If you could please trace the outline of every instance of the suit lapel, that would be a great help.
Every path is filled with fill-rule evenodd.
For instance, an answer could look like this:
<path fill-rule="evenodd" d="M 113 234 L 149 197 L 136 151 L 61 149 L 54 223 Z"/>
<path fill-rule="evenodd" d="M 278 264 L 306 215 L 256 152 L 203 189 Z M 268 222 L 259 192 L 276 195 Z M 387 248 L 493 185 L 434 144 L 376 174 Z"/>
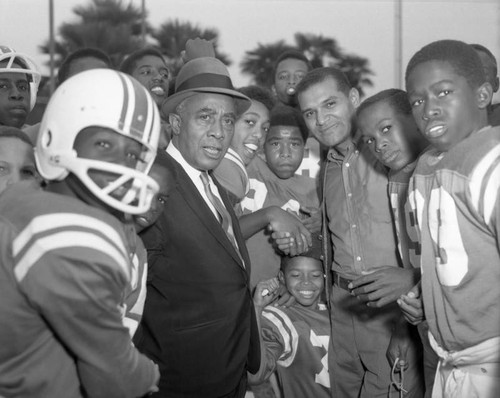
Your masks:
<path fill-rule="evenodd" d="M 178 176 L 177 186 L 182 196 L 188 205 L 193 211 L 209 231 L 233 258 L 237 262 L 240 267 L 244 268 L 242 263 L 240 257 L 231 243 L 228 238 L 222 227 L 213 214 L 211 210 L 187 174 L 179 164 L 174 159 L 177 169 L 177 178 Z M 224 206 L 228 205 L 227 201 L 223 198 Z M 232 210 L 231 212 L 233 224 L 235 223 Z M 238 244 L 241 248 L 241 242 L 237 239 Z M 219 185 L 217 184 L 218 188 L 221 189 Z"/>

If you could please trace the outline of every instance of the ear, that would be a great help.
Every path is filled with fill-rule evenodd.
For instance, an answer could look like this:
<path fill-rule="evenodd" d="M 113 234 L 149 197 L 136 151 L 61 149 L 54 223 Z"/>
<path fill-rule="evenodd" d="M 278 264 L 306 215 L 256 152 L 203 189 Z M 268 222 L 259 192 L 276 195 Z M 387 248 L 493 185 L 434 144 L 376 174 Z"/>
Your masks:
<path fill-rule="evenodd" d="M 281 284 L 285 285 L 285 279 L 284 274 L 282 270 L 281 269 L 278 273 L 278 279 Z"/>
<path fill-rule="evenodd" d="M 482 84 L 482 85 L 478 87 L 476 91 L 477 95 L 477 103 L 479 108 L 481 109 L 485 109 L 491 102 L 493 93 L 493 89 L 490 83 L 486 82 Z"/>
<path fill-rule="evenodd" d="M 355 108 L 357 108 L 359 106 L 360 102 L 360 96 L 359 91 L 355 88 L 351 88 L 349 92 L 348 98 L 354 107 Z"/>
<path fill-rule="evenodd" d="M 495 79 L 495 80 L 494 84 L 492 88 L 493 88 L 493 93 L 495 93 L 499 90 L 500 84 L 500 80 L 498 76 Z"/>
<path fill-rule="evenodd" d="M 179 115 L 174 113 L 170 113 L 169 116 L 169 123 L 172 129 L 173 135 L 179 135 L 182 121 L 180 116 Z"/>

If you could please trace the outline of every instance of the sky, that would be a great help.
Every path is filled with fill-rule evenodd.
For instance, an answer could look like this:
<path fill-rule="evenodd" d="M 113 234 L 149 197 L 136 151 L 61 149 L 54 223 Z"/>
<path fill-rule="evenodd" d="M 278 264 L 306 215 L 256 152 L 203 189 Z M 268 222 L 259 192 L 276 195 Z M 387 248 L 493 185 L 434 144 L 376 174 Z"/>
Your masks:
<path fill-rule="evenodd" d="M 483 44 L 491 50 L 500 62 L 500 0 L 401 0 L 402 48 L 400 67 L 398 68 L 396 46 L 396 0 L 378 1 L 373 0 L 144 0 L 148 14 L 148 21 L 155 28 L 170 19 L 188 21 L 203 28 L 216 28 L 219 32 L 219 46 L 221 51 L 228 54 L 233 63 L 229 68 L 235 87 L 251 84 L 250 76 L 241 74 L 239 66 L 246 51 L 255 49 L 259 43 L 268 44 L 282 39 L 292 45 L 295 32 L 318 34 L 334 38 L 345 52 L 368 58 L 374 74 L 371 78 L 375 86 L 365 89 L 367 96 L 383 89 L 400 86 L 399 78 L 411 56 L 423 46 L 435 40 L 444 39 L 454 39 Z M 10 46 L 21 52 L 31 55 L 41 68 L 43 73 L 48 74 L 48 69 L 44 64 L 48 62 L 48 56 L 40 53 L 37 47 L 49 37 L 49 0 L 0 0 L 1 44 Z M 53 0 L 55 32 L 63 22 L 77 21 L 77 17 L 72 11 L 75 6 L 88 4 L 91 0 Z M 121 0 L 126 4 L 131 3 L 140 8 L 142 0 Z M 500 101 L 499 93 L 496 99 Z"/>

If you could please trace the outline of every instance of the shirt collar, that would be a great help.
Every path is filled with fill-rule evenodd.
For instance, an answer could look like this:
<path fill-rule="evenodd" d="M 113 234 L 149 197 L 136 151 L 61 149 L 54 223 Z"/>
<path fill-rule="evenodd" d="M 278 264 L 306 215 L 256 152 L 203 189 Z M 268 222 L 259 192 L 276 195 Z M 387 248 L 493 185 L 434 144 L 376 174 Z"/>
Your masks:
<path fill-rule="evenodd" d="M 185 159 L 180 152 L 173 143 L 171 140 L 167 147 L 166 152 L 172 156 L 181 166 L 191 179 L 192 180 L 197 182 L 200 181 L 200 177 L 201 171 L 191 166 Z"/>

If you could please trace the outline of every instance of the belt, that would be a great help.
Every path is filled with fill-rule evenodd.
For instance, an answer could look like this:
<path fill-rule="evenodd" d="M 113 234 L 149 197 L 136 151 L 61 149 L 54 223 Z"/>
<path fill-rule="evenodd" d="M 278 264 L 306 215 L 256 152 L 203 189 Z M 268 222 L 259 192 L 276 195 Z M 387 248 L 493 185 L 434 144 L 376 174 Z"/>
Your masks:
<path fill-rule="evenodd" d="M 335 285 L 349 292 L 350 292 L 350 288 L 349 290 L 348 285 L 352 280 L 353 279 L 348 279 L 343 277 L 338 273 L 334 271 L 332 272 L 333 276 L 333 285 Z"/>

